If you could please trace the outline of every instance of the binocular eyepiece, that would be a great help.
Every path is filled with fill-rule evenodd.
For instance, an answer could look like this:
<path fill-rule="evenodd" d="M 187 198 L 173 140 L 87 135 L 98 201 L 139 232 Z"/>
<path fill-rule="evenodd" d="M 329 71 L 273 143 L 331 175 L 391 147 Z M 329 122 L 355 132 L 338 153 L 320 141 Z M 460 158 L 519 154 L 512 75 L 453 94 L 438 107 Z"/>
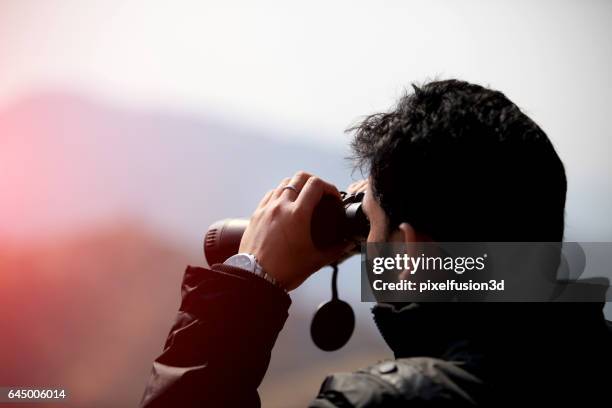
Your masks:
<path fill-rule="evenodd" d="M 311 222 L 311 235 L 313 243 L 317 249 L 325 249 L 344 242 L 355 242 L 356 246 L 354 253 L 359 250 L 358 243 L 366 239 L 369 231 L 369 222 L 362 209 L 363 193 L 349 194 L 341 191 L 341 201 L 336 197 L 329 195 L 324 196 L 314 210 Z M 204 241 L 204 254 L 209 265 L 222 263 L 228 258 L 238 252 L 241 238 L 249 223 L 249 219 L 226 219 L 215 222 L 211 225 L 206 233 Z"/>

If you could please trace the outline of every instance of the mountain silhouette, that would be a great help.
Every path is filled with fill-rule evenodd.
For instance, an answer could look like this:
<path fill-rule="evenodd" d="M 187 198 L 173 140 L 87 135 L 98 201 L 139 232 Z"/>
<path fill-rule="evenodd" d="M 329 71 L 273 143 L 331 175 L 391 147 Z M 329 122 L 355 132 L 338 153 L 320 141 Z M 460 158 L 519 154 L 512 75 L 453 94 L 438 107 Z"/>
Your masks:
<path fill-rule="evenodd" d="M 25 98 L 0 111 L 0 187 L 4 197 L 0 206 L 0 236 L 25 238 L 48 236 L 94 222 L 128 214 L 182 237 L 199 236 L 210 223 L 219 218 L 249 215 L 265 192 L 278 184 L 280 180 L 304 168 L 343 187 L 351 181 L 350 167 L 344 157 L 347 152 L 331 151 L 309 145 L 301 138 L 243 124 L 238 120 L 201 117 L 170 113 L 117 108 L 95 100 L 69 93 L 47 92 Z"/>

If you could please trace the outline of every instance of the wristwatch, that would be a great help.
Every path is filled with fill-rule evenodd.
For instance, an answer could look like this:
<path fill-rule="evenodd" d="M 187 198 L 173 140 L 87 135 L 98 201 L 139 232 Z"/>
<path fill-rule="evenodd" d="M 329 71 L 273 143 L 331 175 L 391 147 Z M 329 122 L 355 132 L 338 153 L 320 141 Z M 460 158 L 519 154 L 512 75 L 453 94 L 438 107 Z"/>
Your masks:
<path fill-rule="evenodd" d="M 259 263 L 254 255 L 246 253 L 239 253 L 228 258 L 223 264 L 226 265 L 238 268 L 252 273 L 266 280 L 276 286 L 284 290 L 285 290 L 278 282 L 275 278 L 267 274 L 263 269 Z"/>

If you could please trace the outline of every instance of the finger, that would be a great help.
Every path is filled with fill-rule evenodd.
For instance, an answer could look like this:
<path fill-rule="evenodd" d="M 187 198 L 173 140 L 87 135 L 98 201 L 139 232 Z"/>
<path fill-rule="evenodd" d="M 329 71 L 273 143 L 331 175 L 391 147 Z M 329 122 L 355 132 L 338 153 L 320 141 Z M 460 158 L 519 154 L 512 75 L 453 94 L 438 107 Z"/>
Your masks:
<path fill-rule="evenodd" d="M 347 187 L 347 191 L 348 193 L 352 193 L 356 191 L 358 187 L 362 180 L 360 180 L 352 183 Z"/>
<path fill-rule="evenodd" d="M 291 179 L 287 177 L 287 178 L 282 179 L 282 180 L 274 191 L 272 197 L 278 198 L 282 193 L 283 192 L 283 188 L 288 185 Z"/>
<path fill-rule="evenodd" d="M 296 206 L 310 214 L 321 199 L 324 194 L 330 194 L 340 198 L 340 194 L 335 186 L 322 180 L 320 178 L 313 176 L 307 180 L 296 201 Z"/>
<path fill-rule="evenodd" d="M 346 191 L 349 193 L 357 193 L 365 191 L 367 188 L 368 181 L 367 179 L 363 179 L 350 184 Z"/>
<path fill-rule="evenodd" d="M 367 190 L 369 183 L 369 179 L 364 179 L 359 185 L 357 191 L 355 192 L 364 192 Z"/>
<path fill-rule="evenodd" d="M 273 194 L 275 190 L 269 190 L 264 196 L 258 205 L 258 209 L 262 208 L 262 207 L 266 206 Z"/>
<path fill-rule="evenodd" d="M 288 184 L 294 187 L 296 191 L 291 190 L 293 189 L 284 189 L 281 194 L 281 197 L 289 199 L 291 201 L 295 201 L 298 197 L 306 182 L 313 175 L 302 171 L 298 171 L 292 178 Z"/>

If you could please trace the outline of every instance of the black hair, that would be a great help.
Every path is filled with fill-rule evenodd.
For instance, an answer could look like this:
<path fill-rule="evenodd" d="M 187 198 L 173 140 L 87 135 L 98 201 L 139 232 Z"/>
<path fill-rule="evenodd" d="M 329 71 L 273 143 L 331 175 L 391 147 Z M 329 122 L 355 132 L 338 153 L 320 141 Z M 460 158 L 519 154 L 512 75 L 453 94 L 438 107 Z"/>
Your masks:
<path fill-rule="evenodd" d="M 403 96 L 392 111 L 370 115 L 358 125 L 349 129 L 354 135 L 352 146 L 356 166 L 370 173 L 373 193 L 388 217 L 390 229 L 406 221 L 418 231 L 438 241 L 561 241 L 563 237 L 565 200 L 567 185 L 564 166 L 544 131 L 501 92 L 459 80 L 445 80 L 426 83 Z"/>

